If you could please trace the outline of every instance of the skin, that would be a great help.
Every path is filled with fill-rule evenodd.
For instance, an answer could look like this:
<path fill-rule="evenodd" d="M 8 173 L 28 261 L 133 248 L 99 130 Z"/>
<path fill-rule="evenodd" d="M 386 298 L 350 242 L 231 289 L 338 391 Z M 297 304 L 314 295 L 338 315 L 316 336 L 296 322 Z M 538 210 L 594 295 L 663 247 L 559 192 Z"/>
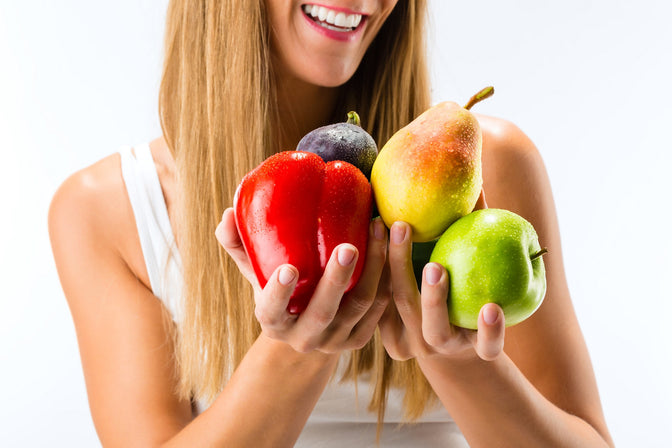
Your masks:
<path fill-rule="evenodd" d="M 546 171 L 534 145 L 514 126 L 497 118 L 479 117 L 484 133 L 483 169 L 489 206 L 512 209 L 533 222 L 543 245 L 553 249 L 546 258 L 549 291 L 542 307 L 528 321 L 505 331 L 501 310 L 494 305 L 483 307 L 477 333 L 450 327 L 446 307 L 447 275 L 441 266 L 430 264 L 426 269 L 422 297 L 417 290 L 410 261 L 410 231 L 407 224 L 396 222 L 388 232 L 379 220 L 373 221 L 364 273 L 353 291 L 342 295 L 359 254 L 349 243 L 336 248 L 307 310 L 297 318 L 289 315 L 285 309 L 297 276 L 293 266 L 280 266 L 263 290 L 256 283 L 233 221 L 232 209 L 225 210 L 215 236 L 255 287 L 256 314 L 263 331 L 213 405 L 193 419 L 189 402 L 177 399 L 173 347 L 166 329 L 165 311 L 151 291 L 132 211 L 121 176 L 119 156 L 114 154 L 68 177 L 54 196 L 49 215 L 49 228 L 55 260 L 75 324 L 93 419 L 104 446 L 235 446 L 275 447 L 292 446 L 335 368 L 340 352 L 364 346 L 378 325 L 387 351 L 397 360 L 415 357 L 444 405 L 459 424 L 471 446 L 612 446 L 601 408 L 589 357 L 572 307 L 563 270 L 557 221 Z M 394 1 L 338 2 L 371 15 L 362 40 L 345 44 L 314 38 L 308 44 L 295 33 L 298 2 L 269 1 L 276 53 L 283 66 L 278 76 L 281 97 L 287 92 L 294 94 L 291 113 L 295 121 L 278 144 L 278 150 L 295 145 L 306 132 L 326 122 L 334 96 L 327 94 L 351 75 Z M 171 220 L 175 224 L 176 208 L 175 165 L 162 137 L 150 143 Z M 300 52 L 302 45 L 315 45 L 308 54 Z M 288 381 L 299 370 L 300 382 Z M 326 56 L 316 65 L 315 53 Z M 292 402 L 292 412 L 286 412 L 286 402 Z M 482 194 L 479 207 L 486 205 Z M 343 295 L 344 306 L 337 305 Z"/>
<path fill-rule="evenodd" d="M 331 112 L 338 95 L 337 87 L 344 83 L 354 74 L 368 47 L 396 4 L 397 0 L 373 0 L 323 1 L 317 2 L 324 7 L 334 6 L 365 15 L 365 25 L 358 39 L 347 43 L 338 43 L 317 33 L 307 24 L 300 7 L 303 2 L 294 0 L 290 1 L 273 0 L 266 2 L 272 25 L 271 49 L 278 85 L 278 101 L 280 116 L 283 116 L 282 134 L 279 138 L 283 149 L 295 149 L 299 140 L 310 131 L 320 126 L 330 123 Z"/>

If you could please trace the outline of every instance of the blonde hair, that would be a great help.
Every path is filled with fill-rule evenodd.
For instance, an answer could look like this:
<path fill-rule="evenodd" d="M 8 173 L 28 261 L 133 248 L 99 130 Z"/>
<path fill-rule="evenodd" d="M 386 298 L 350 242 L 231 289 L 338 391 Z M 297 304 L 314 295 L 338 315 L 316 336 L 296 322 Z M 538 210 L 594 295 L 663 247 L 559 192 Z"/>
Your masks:
<path fill-rule="evenodd" d="M 255 317 L 252 290 L 212 235 L 226 206 L 230 206 L 236 186 L 245 174 L 274 152 L 272 142 L 278 131 L 273 124 L 278 123 L 269 44 L 270 37 L 264 1 L 188 0 L 170 0 L 167 17 L 164 68 L 160 91 L 159 110 L 164 137 L 176 161 L 179 190 L 180 218 L 176 231 L 184 266 L 184 317 L 176 336 L 176 359 L 179 367 L 181 396 L 213 400 L 261 332 Z M 401 0 L 383 26 L 353 77 L 341 89 L 340 102 L 334 110 L 335 117 L 344 117 L 347 110 L 358 110 L 366 129 L 380 145 L 429 106 L 429 85 L 424 43 L 425 0 Z M 414 360 L 399 363 L 389 358 L 376 335 L 364 349 L 353 353 L 346 377 L 351 378 L 363 371 L 371 371 L 375 386 L 370 405 L 382 421 L 389 386 L 398 386 L 406 389 L 404 404 L 407 417 L 412 420 L 420 415 L 433 394 Z"/>

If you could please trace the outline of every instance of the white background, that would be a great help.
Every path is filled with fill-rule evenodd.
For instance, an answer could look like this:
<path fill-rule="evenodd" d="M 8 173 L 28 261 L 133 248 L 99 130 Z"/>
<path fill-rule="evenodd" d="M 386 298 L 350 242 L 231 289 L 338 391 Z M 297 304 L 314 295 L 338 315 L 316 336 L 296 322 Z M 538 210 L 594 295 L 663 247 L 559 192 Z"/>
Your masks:
<path fill-rule="evenodd" d="M 672 124 L 672 35 L 668 23 L 672 10 L 667 0 L 567 0 L 559 3 L 534 0 L 467 1 L 431 1 L 434 30 L 430 36 L 436 99 L 464 102 L 482 86 L 493 84 L 498 92 L 477 111 L 508 118 L 520 126 L 537 144 L 547 164 L 556 199 L 568 277 L 577 313 L 593 360 L 607 420 L 617 444 L 622 447 L 669 447 L 669 425 L 672 420 L 671 303 L 672 251 L 670 197 L 672 190 L 672 147 L 669 134 Z M 166 0 L 119 0 L 115 2 L 0 0 L 0 354 L 0 446 L 98 446 L 88 409 L 72 321 L 55 272 L 48 242 L 46 219 L 50 197 L 67 175 L 115 151 L 120 145 L 144 142 L 160 134 L 156 111 Z"/>

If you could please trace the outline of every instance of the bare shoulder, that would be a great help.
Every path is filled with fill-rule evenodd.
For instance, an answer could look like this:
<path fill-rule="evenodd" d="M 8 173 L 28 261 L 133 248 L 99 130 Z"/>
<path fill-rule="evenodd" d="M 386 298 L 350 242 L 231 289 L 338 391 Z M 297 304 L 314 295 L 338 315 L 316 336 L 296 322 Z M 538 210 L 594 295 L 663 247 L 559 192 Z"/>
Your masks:
<path fill-rule="evenodd" d="M 49 212 L 49 228 L 52 241 L 55 250 L 59 249 L 58 244 L 67 242 L 71 238 L 96 238 L 102 248 L 112 246 L 118 239 L 113 237 L 120 231 L 119 224 L 125 220 L 124 205 L 124 188 L 123 181 L 120 175 L 120 157 L 116 153 L 101 160 L 90 166 L 76 172 L 66 179 L 57 190 L 52 200 Z"/>
<path fill-rule="evenodd" d="M 499 118 L 477 114 L 483 136 L 483 153 L 482 157 L 484 181 L 484 188 L 489 206 L 509 209 L 525 216 L 534 208 L 538 206 L 537 202 L 542 201 L 552 204 L 552 196 L 545 166 L 539 151 L 529 137 L 516 125 L 510 121 Z"/>
<path fill-rule="evenodd" d="M 482 131 L 485 145 L 495 146 L 501 149 L 512 148 L 527 149 L 531 149 L 530 146 L 534 146 L 532 142 L 522 130 L 514 123 L 506 119 L 479 114 L 475 114 L 478 120 Z"/>
<path fill-rule="evenodd" d="M 119 154 L 112 154 L 89 166 L 74 173 L 63 182 L 54 195 L 49 209 L 49 231 L 57 267 L 66 264 L 68 258 L 84 256 L 87 250 L 95 250 L 96 257 L 112 263 L 125 265 L 145 284 L 146 271 L 143 266 L 134 218 L 121 173 L 120 158 Z"/>
<path fill-rule="evenodd" d="M 123 217 L 119 212 L 123 205 L 124 187 L 123 181 L 120 175 L 120 163 L 118 154 L 113 154 L 88 167 L 82 169 L 69 176 L 60 186 L 53 197 L 49 213 L 50 229 L 58 233 L 75 225 L 81 230 L 88 227 L 90 231 L 102 231 L 113 230 Z M 103 225 L 101 229 L 97 224 Z"/>

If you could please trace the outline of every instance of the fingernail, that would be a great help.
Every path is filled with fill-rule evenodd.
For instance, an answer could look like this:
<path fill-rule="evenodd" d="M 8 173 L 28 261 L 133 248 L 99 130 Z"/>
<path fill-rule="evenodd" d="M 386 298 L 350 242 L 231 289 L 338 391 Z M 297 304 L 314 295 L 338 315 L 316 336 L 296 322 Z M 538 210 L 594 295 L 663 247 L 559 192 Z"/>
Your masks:
<path fill-rule="evenodd" d="M 441 270 L 436 264 L 432 263 L 428 263 L 424 268 L 425 274 L 425 278 L 426 282 L 430 285 L 434 285 L 438 283 L 441 277 Z"/>
<path fill-rule="evenodd" d="M 382 220 L 379 216 L 378 218 L 374 219 L 373 226 L 374 224 L 374 235 L 376 239 L 381 240 L 384 238 L 385 234 L 384 224 L 383 224 Z"/>
<path fill-rule="evenodd" d="M 342 266 L 349 266 L 352 262 L 355 256 L 355 249 L 351 246 L 347 245 L 339 248 L 337 256 L 339 264 Z"/>
<path fill-rule="evenodd" d="M 286 286 L 292 283 L 296 276 L 295 271 L 288 267 L 285 266 L 281 268 L 281 269 L 278 276 L 278 280 L 282 285 Z"/>
<path fill-rule="evenodd" d="M 406 236 L 406 227 L 402 224 L 396 221 L 392 226 L 390 230 L 390 237 L 391 241 L 395 244 L 399 244 L 403 242 Z"/>
<path fill-rule="evenodd" d="M 488 325 L 494 325 L 497 321 L 499 317 L 499 313 L 496 308 L 492 306 L 487 306 L 483 311 L 483 318 L 484 322 Z"/>

